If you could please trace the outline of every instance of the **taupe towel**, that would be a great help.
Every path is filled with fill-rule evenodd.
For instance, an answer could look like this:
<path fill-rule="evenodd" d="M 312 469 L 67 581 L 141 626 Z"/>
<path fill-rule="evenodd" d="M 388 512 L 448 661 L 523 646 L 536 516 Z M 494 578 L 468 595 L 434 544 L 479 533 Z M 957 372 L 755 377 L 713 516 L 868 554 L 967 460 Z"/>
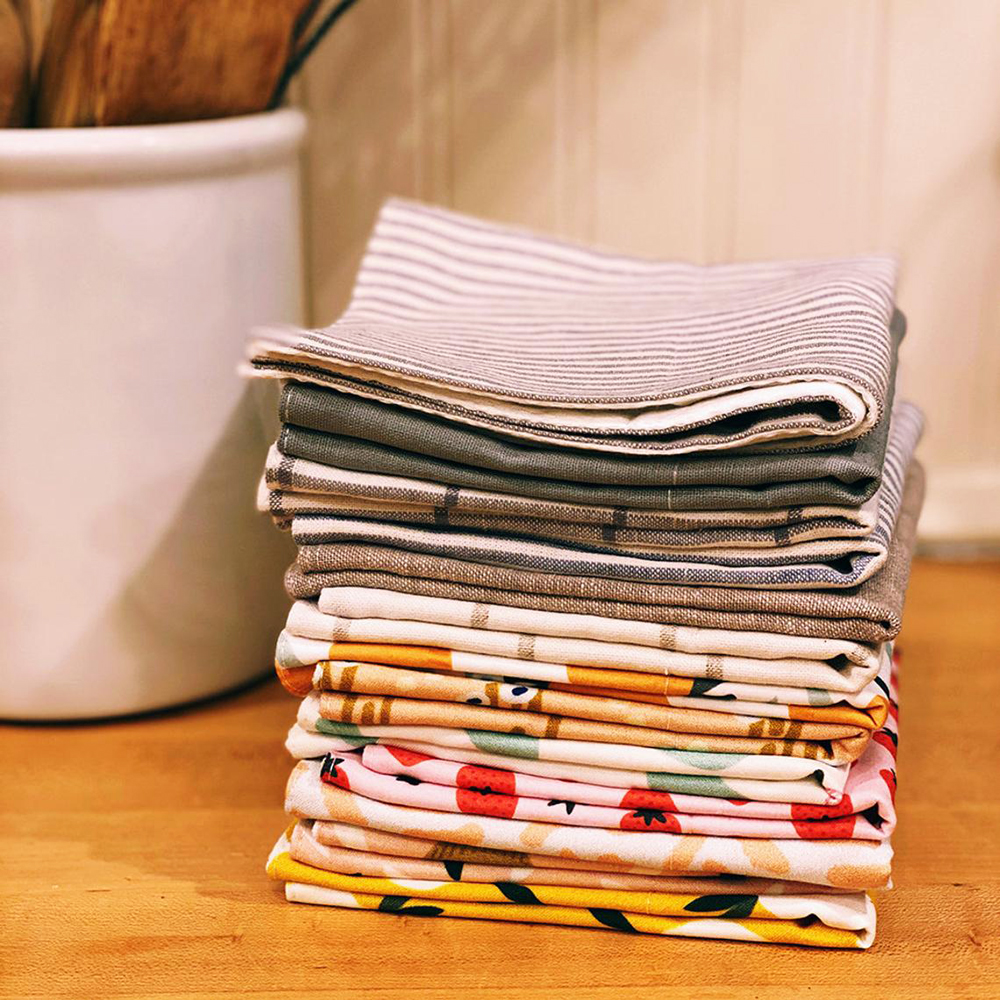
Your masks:
<path fill-rule="evenodd" d="M 746 549 L 751 550 L 790 548 L 829 555 L 847 555 L 867 545 L 872 526 L 840 515 L 816 517 L 768 527 L 705 527 L 698 530 L 680 530 L 628 527 L 623 523 L 595 524 L 461 512 L 428 505 L 393 504 L 354 498 L 269 490 L 263 480 L 258 488 L 257 503 L 261 513 L 270 513 L 279 529 L 289 529 L 298 524 L 302 530 L 314 529 L 327 518 L 370 519 L 391 523 L 434 525 L 492 533 L 522 535 L 550 541 L 566 541 L 580 545 L 612 545 L 617 551 L 637 553 Z M 869 502 L 877 512 L 880 493 Z"/>
<path fill-rule="evenodd" d="M 890 331 L 896 275 L 895 260 L 874 256 L 831 260 L 702 266 L 650 261 L 574 246 L 443 210 L 390 200 L 380 212 L 345 315 L 327 330 L 267 330 L 249 347 L 250 372 L 275 377 L 290 376 L 525 439 L 568 446 L 640 454 L 674 454 L 775 442 L 833 444 L 861 436 L 875 427 L 885 411 L 894 349 Z"/>

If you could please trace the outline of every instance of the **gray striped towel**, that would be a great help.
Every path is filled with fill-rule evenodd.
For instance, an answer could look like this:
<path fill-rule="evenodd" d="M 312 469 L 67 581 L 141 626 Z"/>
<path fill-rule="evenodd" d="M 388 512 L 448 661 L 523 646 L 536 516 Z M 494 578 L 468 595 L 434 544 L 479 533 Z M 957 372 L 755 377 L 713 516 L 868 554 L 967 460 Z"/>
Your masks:
<path fill-rule="evenodd" d="M 921 412 L 912 404 L 900 403 L 893 414 L 877 523 L 870 537 L 858 541 L 848 554 L 835 554 L 810 547 L 804 554 L 797 546 L 754 552 L 726 550 L 669 554 L 631 555 L 609 545 L 574 546 L 509 535 L 467 533 L 451 528 L 431 528 L 343 518 L 299 518 L 293 523 L 293 536 L 300 547 L 298 565 L 306 572 L 328 570 L 333 550 L 342 542 L 377 544 L 464 560 L 550 573 L 575 574 L 641 582 L 672 583 L 694 586 L 757 587 L 788 589 L 849 588 L 872 576 L 884 564 L 902 499 L 904 477 L 922 428 Z"/>
<path fill-rule="evenodd" d="M 358 274 L 351 303 L 337 323 L 324 330 L 268 329 L 249 345 L 249 372 L 272 377 L 289 376 L 519 438 L 571 447 L 643 454 L 675 454 L 758 444 L 833 445 L 871 431 L 886 410 L 893 356 L 892 315 L 897 263 L 891 258 L 874 256 L 830 260 L 701 266 L 644 260 L 585 248 L 414 203 L 392 200 L 383 205 Z"/>
<path fill-rule="evenodd" d="M 511 480 L 510 492 L 519 492 L 526 477 L 608 486 L 705 486 L 758 487 L 805 481 L 816 484 L 812 501 L 843 502 L 844 494 L 830 495 L 822 491 L 830 483 L 848 487 L 851 502 L 861 502 L 872 495 L 879 485 L 889 429 L 889 419 L 895 378 L 890 379 L 887 411 L 868 435 L 832 448 L 751 454 L 746 449 L 678 456 L 621 454 L 542 446 L 498 435 L 424 413 L 296 381 L 284 384 L 278 412 L 284 424 L 371 443 L 376 455 L 366 467 L 370 471 L 394 471 L 394 452 L 408 452 L 411 463 L 416 455 L 501 474 Z M 411 466 L 407 473 L 422 478 L 439 478 L 431 468 L 423 474 Z M 466 485 L 475 475 L 468 467 L 461 472 Z M 331 449 L 331 464 L 343 464 Z M 317 455 L 303 454 L 299 457 L 323 459 Z"/>
<path fill-rule="evenodd" d="M 277 443 L 282 454 L 338 468 L 439 482 L 458 488 L 504 493 L 560 502 L 668 510 L 747 510 L 820 504 L 856 507 L 869 498 L 874 477 L 849 483 L 833 477 L 782 482 L 757 486 L 729 485 L 696 485 L 618 486 L 514 475 L 457 463 L 388 447 L 360 439 L 284 424 Z"/>
<path fill-rule="evenodd" d="M 266 460 L 264 486 L 269 492 L 267 505 L 278 521 L 286 521 L 297 512 L 338 513 L 337 506 L 327 507 L 329 497 L 354 502 L 426 507 L 436 511 L 435 523 L 452 523 L 456 515 L 473 514 L 495 517 L 521 517 L 622 529 L 653 529 L 691 532 L 711 528 L 763 529 L 792 532 L 801 524 L 828 519 L 844 525 L 855 534 L 867 534 L 874 528 L 878 506 L 876 497 L 859 507 L 824 504 L 756 509 L 715 508 L 692 510 L 679 507 L 675 491 L 666 490 L 662 508 L 637 508 L 614 503 L 615 497 L 621 499 L 621 491 L 612 491 L 608 504 L 587 504 L 537 498 L 459 487 L 454 485 L 390 475 L 345 469 L 288 456 L 272 446 Z"/>
<path fill-rule="evenodd" d="M 310 543 L 326 540 L 314 536 L 322 521 L 333 517 L 408 524 L 445 526 L 495 534 L 520 535 L 545 541 L 568 542 L 585 547 L 611 547 L 616 551 L 635 554 L 680 553 L 695 550 L 756 550 L 780 548 L 829 557 L 849 554 L 867 546 L 873 523 L 864 528 L 855 520 L 839 515 L 802 519 L 769 527 L 705 526 L 698 530 L 679 530 L 627 527 L 625 515 L 607 524 L 581 523 L 536 518 L 467 513 L 429 505 L 408 505 L 345 497 L 269 490 L 263 480 L 257 492 L 258 510 L 271 514 L 276 526 L 286 531 L 297 525 L 300 532 L 315 534 Z M 881 493 L 867 503 L 877 512 Z"/>
<path fill-rule="evenodd" d="M 316 598 L 325 587 L 360 586 L 484 603 L 712 629 L 771 632 L 787 635 L 875 643 L 894 638 L 899 632 L 906 589 L 924 491 L 924 474 L 919 462 L 913 460 L 908 471 L 900 513 L 891 540 L 888 557 L 881 571 L 849 591 L 821 591 L 679 586 L 671 584 L 644 583 L 514 569 L 367 544 L 347 543 L 337 546 L 328 571 L 304 573 L 296 563 L 286 572 L 286 589 L 293 598 Z"/>

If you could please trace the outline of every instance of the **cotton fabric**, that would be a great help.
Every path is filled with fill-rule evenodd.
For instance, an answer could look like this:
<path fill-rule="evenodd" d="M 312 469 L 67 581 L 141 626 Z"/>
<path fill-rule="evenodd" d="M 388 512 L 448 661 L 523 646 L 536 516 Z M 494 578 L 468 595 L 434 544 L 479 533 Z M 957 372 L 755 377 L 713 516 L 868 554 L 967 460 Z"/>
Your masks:
<path fill-rule="evenodd" d="M 877 424 L 885 408 L 893 356 L 892 320 L 896 265 L 892 258 L 872 257 L 808 262 L 700 266 L 647 261 L 583 248 L 440 210 L 392 199 L 382 208 L 357 277 L 351 302 L 343 316 L 325 331 L 262 330 L 248 351 L 254 373 L 287 375 L 524 439 L 601 450 L 630 450 L 637 453 L 681 453 L 787 440 L 834 443 L 859 437 Z"/>

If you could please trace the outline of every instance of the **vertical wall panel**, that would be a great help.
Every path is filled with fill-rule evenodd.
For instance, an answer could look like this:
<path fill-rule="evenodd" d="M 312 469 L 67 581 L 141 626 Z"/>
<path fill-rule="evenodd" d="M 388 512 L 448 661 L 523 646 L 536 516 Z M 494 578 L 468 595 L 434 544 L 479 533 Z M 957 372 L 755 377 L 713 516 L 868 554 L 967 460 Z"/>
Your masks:
<path fill-rule="evenodd" d="M 929 421 L 923 452 L 932 476 L 924 528 L 936 534 L 982 533 L 987 524 L 1000 537 L 1000 314 L 1000 5 L 992 0 L 968 0 L 958 5 L 938 0 L 911 0 L 891 4 L 886 40 L 887 90 L 883 172 L 880 178 L 881 242 L 899 248 L 905 265 L 899 295 L 912 320 L 902 376 L 904 390 L 926 408 Z"/>
<path fill-rule="evenodd" d="M 598 4 L 596 32 L 596 161 L 595 165 L 596 237 L 601 243 L 644 254 L 659 254 L 703 258 L 704 211 L 706 198 L 707 38 L 709 27 L 708 4 L 686 0 L 639 0 Z"/>
<path fill-rule="evenodd" d="M 305 210 L 312 321 L 320 325 L 330 322 L 344 306 L 374 214 L 387 192 L 415 195 L 417 178 L 413 46 L 413 20 L 419 8 L 396 0 L 365 0 L 339 21 L 304 73 L 304 100 L 312 119 L 304 172 L 309 200 Z"/>
<path fill-rule="evenodd" d="M 873 91 L 879 4 L 864 0 L 827 0 L 805 3 L 795 0 L 770 0 L 766 3 L 746 3 L 743 11 L 742 52 L 739 82 L 738 164 L 735 256 L 745 258 L 835 253 L 864 248 L 870 154 L 870 110 L 877 95 Z"/>
<path fill-rule="evenodd" d="M 453 204 L 458 209 L 476 212 L 487 203 L 494 214 L 511 221 L 553 230 L 556 226 L 556 86 L 557 4 L 532 0 L 453 0 L 451 6 L 453 59 L 451 80 L 454 181 Z"/>

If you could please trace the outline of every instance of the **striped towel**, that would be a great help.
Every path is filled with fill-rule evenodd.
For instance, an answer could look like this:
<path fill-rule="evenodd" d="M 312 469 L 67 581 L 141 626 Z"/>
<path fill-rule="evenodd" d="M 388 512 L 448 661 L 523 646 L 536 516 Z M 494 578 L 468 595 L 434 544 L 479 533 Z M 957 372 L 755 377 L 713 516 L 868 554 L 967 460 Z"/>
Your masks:
<path fill-rule="evenodd" d="M 768 587 L 787 589 L 843 588 L 856 586 L 873 575 L 884 564 L 902 499 L 904 478 L 922 429 L 921 411 L 910 404 L 900 403 L 894 414 L 875 530 L 867 538 L 856 540 L 846 553 L 826 550 L 823 545 L 807 546 L 804 552 L 794 545 L 751 553 L 738 548 L 700 551 L 629 553 L 608 542 L 571 545 L 514 535 L 466 533 L 454 528 L 395 525 L 372 520 L 350 520 L 343 517 L 294 519 L 292 532 L 299 549 L 299 566 L 307 572 L 331 569 L 331 547 L 346 541 L 370 543 L 496 565 L 616 579 L 674 583 L 701 586 Z"/>
<path fill-rule="evenodd" d="M 799 516 L 790 518 L 792 508 L 779 509 L 785 520 L 766 524 L 725 524 L 722 519 L 703 520 L 702 527 L 634 527 L 628 509 L 606 509 L 607 520 L 594 522 L 566 521 L 526 516 L 499 516 L 426 504 L 391 503 L 373 499 L 269 489 L 264 481 L 259 484 L 257 499 L 259 511 L 271 514 L 276 525 L 283 530 L 328 518 L 375 520 L 392 523 L 435 525 L 475 531 L 527 536 L 550 541 L 566 541 L 581 545 L 613 545 L 617 551 L 635 554 L 725 549 L 757 550 L 795 547 L 799 550 L 834 555 L 849 554 L 872 533 L 882 494 L 878 493 L 861 508 L 829 508 L 822 513 L 806 514 L 806 508 L 798 508 Z M 680 522 L 682 518 L 665 512 L 661 519 L 664 526 Z M 736 522 L 742 512 L 730 512 Z"/>
<path fill-rule="evenodd" d="M 839 495 L 827 496 L 821 492 L 826 481 L 850 488 L 851 501 L 867 499 L 878 487 L 889 430 L 889 418 L 895 382 L 892 378 L 885 414 L 869 434 L 832 448 L 764 453 L 744 449 L 689 455 L 635 455 L 541 446 L 502 436 L 409 409 L 291 380 L 282 389 L 278 416 L 287 426 L 284 436 L 295 442 L 300 428 L 367 442 L 374 447 L 378 471 L 393 472 L 398 466 L 397 452 L 429 457 L 464 467 L 462 476 L 472 477 L 470 469 L 489 470 L 509 477 L 515 485 L 505 492 L 518 492 L 526 477 L 617 487 L 652 486 L 686 487 L 697 486 L 755 487 L 804 481 L 815 484 L 816 498 L 841 503 Z M 441 478 L 428 472 L 416 473 L 422 478 Z"/>
<path fill-rule="evenodd" d="M 358 274 L 351 303 L 338 322 L 323 330 L 264 329 L 249 346 L 249 372 L 272 377 L 290 376 L 519 438 L 571 447 L 643 454 L 682 453 L 790 441 L 795 446 L 840 443 L 871 431 L 886 410 L 894 351 L 893 319 L 896 264 L 892 258 L 872 256 L 831 260 L 702 266 L 644 260 L 580 247 L 413 203 L 391 199 L 381 211 Z"/>
<path fill-rule="evenodd" d="M 717 629 L 758 630 L 790 635 L 881 642 L 894 637 L 899 633 L 904 598 L 924 490 L 924 474 L 919 462 L 912 462 L 908 471 L 901 508 L 883 569 L 856 587 L 840 591 L 788 590 L 692 586 L 619 580 L 505 567 L 372 544 L 345 542 L 329 548 L 326 571 L 304 572 L 296 563 L 286 572 L 286 590 L 295 598 L 317 597 L 327 587 L 364 586 L 485 603 Z"/>

